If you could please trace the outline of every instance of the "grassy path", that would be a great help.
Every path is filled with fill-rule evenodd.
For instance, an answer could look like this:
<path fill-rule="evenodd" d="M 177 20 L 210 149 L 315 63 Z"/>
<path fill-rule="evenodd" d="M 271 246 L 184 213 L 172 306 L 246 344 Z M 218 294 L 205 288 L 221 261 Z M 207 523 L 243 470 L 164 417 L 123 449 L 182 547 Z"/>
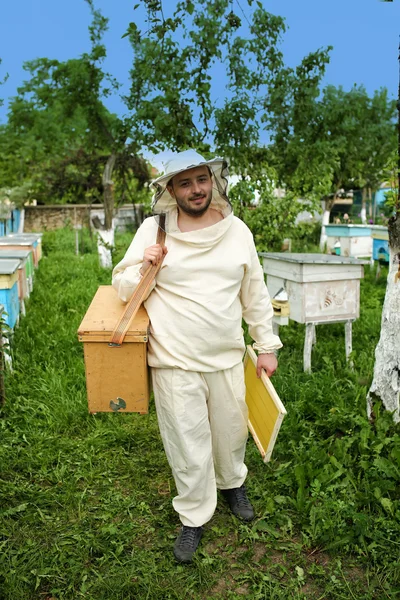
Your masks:
<path fill-rule="evenodd" d="M 385 281 L 368 274 L 362 288 L 362 317 L 354 325 L 354 372 L 345 365 L 343 326 L 335 325 L 319 329 L 311 376 L 302 372 L 303 328 L 294 324 L 281 330 L 284 347 L 275 384 L 289 411 L 280 434 L 273 461 L 266 467 L 261 461 L 251 439 L 247 449 L 248 485 L 259 519 L 250 527 L 238 523 L 220 502 L 216 514 L 206 528 L 200 551 L 192 567 L 176 566 L 171 551 L 179 524 L 170 502 L 175 489 L 160 441 L 153 405 L 149 416 L 108 414 L 87 415 L 83 354 L 75 332 L 99 284 L 109 284 L 111 273 L 100 270 L 94 251 L 75 257 L 73 232 L 61 231 L 44 235 L 44 253 L 27 313 L 14 337 L 14 372 L 6 377 L 7 401 L 0 419 L 0 600 L 87 600 L 243 598 L 262 599 L 369 599 L 400 598 L 400 430 L 376 407 L 376 420 L 372 427 L 365 418 L 365 397 L 372 374 L 374 349 L 378 338 Z M 124 235 L 117 254 L 121 256 L 129 241 Z"/>

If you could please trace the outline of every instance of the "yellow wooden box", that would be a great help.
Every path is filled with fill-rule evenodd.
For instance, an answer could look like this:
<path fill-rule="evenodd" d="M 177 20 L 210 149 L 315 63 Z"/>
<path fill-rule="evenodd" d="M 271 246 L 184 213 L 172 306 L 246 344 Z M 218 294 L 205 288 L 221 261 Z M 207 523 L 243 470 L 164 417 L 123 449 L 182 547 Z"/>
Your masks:
<path fill-rule="evenodd" d="M 284 417 L 287 413 L 285 408 L 266 373 L 262 371 L 261 377 L 257 379 L 256 369 L 257 357 L 251 346 L 247 347 L 244 363 L 246 390 L 246 402 L 249 414 L 248 419 L 248 427 L 261 454 L 265 463 L 270 460 L 277 436 Z"/>
<path fill-rule="evenodd" d="M 144 414 L 148 412 L 148 407 L 150 390 L 149 375 L 146 358 L 148 336 L 149 320 L 147 313 L 142 305 L 130 326 L 123 343 L 120 347 L 110 346 L 109 341 L 112 333 L 126 305 L 119 299 L 115 290 L 110 286 L 100 286 L 91 303 L 78 330 L 78 340 L 83 342 L 85 363 L 88 406 L 90 413 L 103 412 L 137 412 Z"/>
<path fill-rule="evenodd" d="M 14 272 L 2 273 L 0 275 L 0 289 L 11 289 L 14 285 L 19 279 L 18 266 L 18 260 L 8 259 L 10 260 L 5 261 L 7 264 L 12 263 L 17 263 L 17 267 Z"/>
<path fill-rule="evenodd" d="M 281 301 L 273 299 L 271 301 L 273 307 L 274 313 L 275 316 L 286 317 L 288 317 L 290 313 L 290 306 L 288 301 Z"/>

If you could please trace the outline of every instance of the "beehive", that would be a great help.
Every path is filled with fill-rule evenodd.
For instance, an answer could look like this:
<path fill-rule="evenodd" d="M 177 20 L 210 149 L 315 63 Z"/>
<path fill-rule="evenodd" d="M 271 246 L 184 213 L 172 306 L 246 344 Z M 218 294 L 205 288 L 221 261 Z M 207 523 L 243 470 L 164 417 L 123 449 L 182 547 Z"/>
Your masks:
<path fill-rule="evenodd" d="M 24 233 L 22 234 L 10 234 L 0 239 L 1 241 L 8 240 L 12 243 L 22 242 L 26 242 L 30 244 L 32 248 L 33 253 L 34 265 L 36 269 L 42 256 L 41 242 L 42 234 L 36 233 Z"/>
<path fill-rule="evenodd" d="M 6 237 L 0 237 L 0 251 L 19 250 L 28 250 L 30 254 L 28 261 L 28 266 L 27 270 L 29 290 L 32 291 L 33 287 L 34 272 L 35 260 L 35 253 L 33 243 L 32 241 L 22 240 L 17 240 Z"/>
<path fill-rule="evenodd" d="M 18 281 L 18 274 L 19 260 L 17 259 L 0 260 L 0 302 L 4 307 L 5 315 L 4 320 L 10 328 L 14 328 L 18 320 L 19 314 Z"/>
<path fill-rule="evenodd" d="M 389 245 L 389 236 L 387 227 L 383 227 L 379 230 L 373 231 L 372 235 L 373 243 L 373 259 L 378 260 L 382 262 L 389 263 L 390 258 Z"/>
<path fill-rule="evenodd" d="M 371 257 L 373 246 L 373 234 L 387 228 L 370 224 L 331 224 L 326 226 L 327 242 L 327 251 L 330 253 L 335 253 L 335 244 L 340 243 L 340 255 L 347 257 Z"/>
<path fill-rule="evenodd" d="M 30 293 L 29 278 L 31 274 L 31 262 L 28 258 L 32 257 L 30 250 L 8 250 L 0 247 L 0 260 L 7 259 L 17 259 L 20 261 L 19 270 L 19 291 L 20 299 L 24 299 L 29 297 Z"/>
<path fill-rule="evenodd" d="M 43 233 L 10 233 L 7 237 L 11 238 L 15 238 L 24 239 L 28 241 L 33 241 L 37 259 L 37 263 L 41 260 L 42 256 L 42 239 Z"/>
<path fill-rule="evenodd" d="M 147 313 L 143 306 L 139 310 L 128 331 L 124 341 L 120 347 L 110 346 L 109 342 L 111 335 L 123 312 L 126 305 L 120 301 L 115 290 L 110 286 L 100 286 L 93 299 L 78 329 L 78 340 L 83 342 L 85 363 L 86 379 L 89 412 L 137 412 L 144 414 L 148 412 L 148 406 L 150 390 L 148 369 L 146 357 L 148 336 L 149 320 Z"/>
<path fill-rule="evenodd" d="M 359 318 L 360 302 L 360 280 L 363 276 L 363 262 L 353 258 L 323 254 L 283 253 L 261 253 L 264 271 L 267 275 L 267 283 L 269 292 L 272 298 L 282 287 L 287 291 L 290 308 L 290 319 L 300 323 L 316 322 L 328 322 L 352 320 Z"/>

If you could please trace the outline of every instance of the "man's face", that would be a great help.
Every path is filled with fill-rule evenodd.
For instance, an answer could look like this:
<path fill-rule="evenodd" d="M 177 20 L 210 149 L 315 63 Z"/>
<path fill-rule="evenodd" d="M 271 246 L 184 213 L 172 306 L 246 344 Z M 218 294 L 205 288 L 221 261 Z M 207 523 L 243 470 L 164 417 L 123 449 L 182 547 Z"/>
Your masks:
<path fill-rule="evenodd" d="M 168 186 L 168 190 L 177 203 L 178 207 L 187 214 L 194 217 L 203 215 L 208 209 L 212 199 L 212 180 L 208 168 L 204 166 L 192 168 L 182 172 L 173 177 L 171 186 Z"/>

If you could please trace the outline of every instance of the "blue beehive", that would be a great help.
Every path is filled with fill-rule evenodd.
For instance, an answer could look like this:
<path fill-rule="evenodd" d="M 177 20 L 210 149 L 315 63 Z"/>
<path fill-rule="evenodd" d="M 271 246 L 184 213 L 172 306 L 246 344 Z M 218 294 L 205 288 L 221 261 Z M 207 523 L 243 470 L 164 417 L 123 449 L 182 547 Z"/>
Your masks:
<path fill-rule="evenodd" d="M 20 261 L 18 259 L 0 260 L 0 302 L 3 306 L 6 314 L 4 320 L 10 328 L 14 328 L 18 320 L 19 314 L 18 281 L 18 269 Z"/>
<path fill-rule="evenodd" d="M 31 251 L 24 249 L 7 249 L 0 245 L 0 260 L 9 259 L 17 259 L 20 261 L 19 270 L 19 291 L 20 299 L 28 298 L 30 294 L 30 284 L 29 280 L 33 271 L 33 260 Z"/>
<path fill-rule="evenodd" d="M 373 243 L 373 259 L 385 263 L 389 263 L 389 255 L 390 257 L 389 248 L 388 230 L 383 228 L 379 231 L 375 231 L 372 233 Z"/>
<path fill-rule="evenodd" d="M 372 239 L 371 234 L 373 226 L 370 225 L 338 224 L 325 225 L 327 238 L 327 249 L 329 253 L 338 254 L 335 244 L 340 244 L 340 255 L 350 257 L 371 257 L 372 253 Z"/>

